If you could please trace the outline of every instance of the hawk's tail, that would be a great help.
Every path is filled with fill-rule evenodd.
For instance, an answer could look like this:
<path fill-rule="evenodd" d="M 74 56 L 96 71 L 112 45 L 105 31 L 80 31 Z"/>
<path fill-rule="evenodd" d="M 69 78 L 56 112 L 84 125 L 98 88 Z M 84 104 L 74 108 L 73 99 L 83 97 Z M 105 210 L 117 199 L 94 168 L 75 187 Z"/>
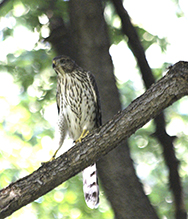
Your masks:
<path fill-rule="evenodd" d="M 83 170 L 83 188 L 86 204 L 87 202 L 88 207 L 93 208 L 91 209 L 96 208 L 98 207 L 99 199 L 99 189 L 97 173 L 96 165 L 94 162 L 94 164 L 90 166 Z"/>

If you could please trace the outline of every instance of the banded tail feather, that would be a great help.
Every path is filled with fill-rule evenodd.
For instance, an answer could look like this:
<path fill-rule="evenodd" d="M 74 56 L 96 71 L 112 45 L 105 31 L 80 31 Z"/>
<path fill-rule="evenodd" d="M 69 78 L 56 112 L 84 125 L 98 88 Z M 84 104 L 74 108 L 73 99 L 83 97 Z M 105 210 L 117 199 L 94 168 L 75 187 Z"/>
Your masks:
<path fill-rule="evenodd" d="M 96 165 L 94 162 L 94 164 L 90 166 L 83 170 L 82 174 L 83 176 L 83 187 L 84 195 L 86 203 L 91 209 L 96 208 L 98 207 L 99 201 L 99 189 L 97 173 Z"/>

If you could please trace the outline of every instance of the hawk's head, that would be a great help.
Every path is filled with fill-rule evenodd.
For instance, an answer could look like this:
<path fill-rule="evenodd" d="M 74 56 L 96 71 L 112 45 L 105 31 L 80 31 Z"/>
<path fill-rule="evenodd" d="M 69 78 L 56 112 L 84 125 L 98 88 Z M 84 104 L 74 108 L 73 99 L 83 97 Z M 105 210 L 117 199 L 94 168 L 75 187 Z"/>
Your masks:
<path fill-rule="evenodd" d="M 76 66 L 77 66 L 75 62 L 70 58 L 68 56 L 60 55 L 62 56 L 58 56 L 53 59 L 53 65 L 52 65 L 57 74 L 59 73 L 63 75 L 64 74 L 68 73 L 72 73 Z"/>

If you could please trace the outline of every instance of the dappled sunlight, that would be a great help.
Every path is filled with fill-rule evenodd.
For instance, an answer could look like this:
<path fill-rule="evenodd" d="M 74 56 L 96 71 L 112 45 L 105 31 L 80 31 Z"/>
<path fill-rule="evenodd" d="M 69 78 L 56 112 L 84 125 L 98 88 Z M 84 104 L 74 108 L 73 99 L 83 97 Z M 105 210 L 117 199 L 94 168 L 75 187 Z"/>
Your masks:
<path fill-rule="evenodd" d="M 33 208 L 31 204 L 30 204 L 26 206 L 13 214 L 13 215 L 8 218 L 13 219 L 26 219 L 24 218 L 31 219 L 38 219 L 37 212 L 38 211 L 34 208 Z"/>
<path fill-rule="evenodd" d="M 169 124 L 167 126 L 167 133 L 172 136 L 176 135 L 179 136 L 183 131 L 184 133 L 184 134 L 188 135 L 188 124 L 184 122 L 182 118 L 180 116 L 176 117 L 174 116 L 173 120 L 171 120 Z"/>
<path fill-rule="evenodd" d="M 39 39 L 39 33 L 37 32 L 33 32 L 27 29 L 26 27 L 22 26 L 17 26 L 19 27 L 15 27 L 13 37 L 13 42 L 11 43 L 15 43 L 15 39 L 17 43 L 16 44 L 15 50 L 20 49 L 22 49 L 29 50 L 29 51 L 33 49 L 36 43 Z M 11 44 L 10 46 L 12 46 Z M 20 34 L 21 33 L 23 34 Z"/>
<path fill-rule="evenodd" d="M 3 15 L 0 19 L 0 111 L 0 138 L 1 142 L 0 159 L 0 189 L 5 187 L 14 181 L 31 173 L 42 165 L 41 163 L 49 160 L 58 147 L 54 139 L 55 128 L 57 124 L 56 85 L 56 74 L 52 68 L 52 58 L 56 55 L 47 38 L 51 35 L 49 24 L 52 13 L 51 7 L 46 14 L 39 10 L 42 6 L 46 7 L 45 2 L 29 1 L 25 3 L 15 0 L 7 12 L 2 10 Z M 187 60 L 188 43 L 187 45 L 188 34 L 187 29 L 188 23 L 187 0 L 179 0 L 180 8 L 171 0 L 164 1 L 160 0 L 154 3 L 149 0 L 139 1 L 124 0 L 124 5 L 130 15 L 146 51 L 146 56 L 156 79 L 161 78 L 169 63 L 174 63 L 180 60 Z M 161 219 L 169 219 L 168 213 L 171 209 L 172 198 L 169 194 L 168 187 L 168 171 L 163 159 L 163 151 L 154 136 L 155 128 L 153 121 L 149 121 L 145 126 L 130 137 L 129 141 L 132 159 L 138 176 L 143 184 L 144 190 L 149 197 L 152 204 L 160 211 Z M 24 218 L 30 219 L 63 218 L 72 219 L 91 218 L 110 219 L 114 218 L 113 212 L 102 188 L 100 188 L 100 204 L 97 210 L 88 209 L 84 201 L 81 174 L 78 174 L 50 192 L 12 214 L 9 219 Z M 110 30 L 111 43 L 109 51 L 114 65 L 115 75 L 123 109 L 129 105 L 131 101 L 143 93 L 145 88 L 136 60 L 129 47 L 127 37 L 120 36 L 121 26 L 120 20 L 109 3 L 104 12 L 106 21 Z M 188 181 L 188 151 L 187 147 L 188 137 L 188 115 L 187 111 L 188 99 L 184 98 L 165 110 L 167 124 L 166 129 L 169 135 L 178 137 L 174 142 L 177 158 L 181 161 L 180 172 L 184 188 Z M 56 157 L 60 156 L 75 144 L 67 137 Z M 63 9 L 65 1 L 59 1 L 60 11 L 67 20 L 67 6 Z M 186 203 L 188 198 L 186 193 Z"/>
<path fill-rule="evenodd" d="M 4 71 L 0 73 L 0 99 L 6 101 L 10 106 L 13 105 L 17 105 L 19 103 L 19 99 L 18 95 L 20 94 L 20 88 L 16 83 L 15 85 L 13 77 L 12 75 Z M 0 110 L 4 110 L 2 106 L 0 109 Z M 3 115 L 3 111 L 2 113 L 0 113 L 1 117 Z M 6 108 L 6 103 L 5 106 Z"/>

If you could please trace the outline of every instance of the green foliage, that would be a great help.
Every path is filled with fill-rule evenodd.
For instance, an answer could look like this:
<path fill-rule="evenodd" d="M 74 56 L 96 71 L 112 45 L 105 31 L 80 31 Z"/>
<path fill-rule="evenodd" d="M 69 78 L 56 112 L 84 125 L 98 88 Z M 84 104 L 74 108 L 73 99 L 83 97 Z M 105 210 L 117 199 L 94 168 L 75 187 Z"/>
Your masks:
<path fill-rule="evenodd" d="M 162 148 L 153 135 L 155 131 L 154 121 L 150 121 L 152 122 L 147 123 L 143 128 L 138 130 L 135 134 L 130 137 L 129 142 L 131 151 L 131 155 L 134 161 L 135 167 L 138 175 L 144 185 L 144 189 L 146 193 L 149 197 L 151 202 L 156 209 L 160 217 L 161 218 L 165 216 L 168 218 L 173 218 L 173 199 L 170 192 L 168 175 L 169 173 L 164 161 Z M 188 164 L 187 157 L 188 156 L 187 143 L 188 139 L 186 135 L 187 131 L 188 117 L 185 110 L 187 105 L 188 99 L 185 97 L 179 101 L 175 103 L 170 107 L 165 110 L 165 114 L 167 123 L 167 132 L 172 136 L 176 135 L 178 137 L 174 142 L 176 154 L 181 163 L 180 168 L 180 175 L 182 178 L 183 186 L 185 194 L 185 200 L 186 206 L 188 202 L 187 189 L 187 180 L 188 182 L 187 171 Z M 126 107 L 130 103 L 132 98 L 135 99 L 135 93 L 132 81 L 127 81 L 127 82 L 118 86 L 120 93 L 123 106 Z"/>
<path fill-rule="evenodd" d="M 148 32 L 144 29 L 139 27 L 140 26 L 135 26 L 135 28 L 138 34 L 141 41 L 142 45 L 146 51 L 152 44 L 157 43 L 160 47 L 162 52 L 163 52 L 166 50 L 167 44 L 168 46 L 167 40 L 166 38 L 162 38 L 162 39 L 157 36 L 157 35 L 155 36 Z"/>
<path fill-rule="evenodd" d="M 0 102 L 2 106 L 2 110 L 0 118 L 1 125 L 0 126 L 1 143 L 3 146 L 0 152 L 1 167 L 0 172 L 0 188 L 6 187 L 10 183 L 17 180 L 22 177 L 31 173 L 40 166 L 43 161 L 49 160 L 56 148 L 53 147 L 54 128 L 56 119 L 57 112 L 55 100 L 56 86 L 56 74 L 52 69 L 52 59 L 55 55 L 45 43 L 41 43 L 41 30 L 43 26 L 39 21 L 39 17 L 44 14 L 45 9 L 49 7 L 49 1 L 31 1 L 26 0 L 22 1 L 10 1 L 4 8 L 2 15 L 6 17 L 6 21 L 10 26 L 3 28 L 1 32 L 3 36 L 1 43 L 5 43 L 14 37 L 16 28 L 23 27 L 20 37 L 26 34 L 28 39 L 24 38 L 27 42 L 25 49 L 21 41 L 20 46 L 16 47 L 16 40 L 13 40 L 13 49 L 9 52 L 4 51 L 4 57 L 0 63 L 0 79 L 1 83 L 0 94 Z M 85 203 L 82 188 L 82 178 L 78 175 L 63 184 L 49 193 L 16 212 L 8 218 L 19 218 L 30 215 L 31 218 L 71 218 L 113 218 L 113 213 L 106 200 L 101 187 L 101 206 L 96 210 L 90 210 Z M 65 8 L 68 8 L 64 1 L 56 1 L 54 7 Z M 30 35 L 37 38 L 31 49 L 26 49 L 32 39 Z M 63 10 L 63 16 L 66 16 L 67 11 Z"/>
<path fill-rule="evenodd" d="M 51 60 L 55 55 L 49 46 L 41 42 L 42 36 L 41 32 L 44 25 L 40 23 L 40 16 L 44 15 L 49 6 L 49 1 L 35 0 L 34 1 L 26 0 L 21 1 L 20 0 L 10 1 L 0 9 L 1 15 L 0 22 L 7 22 L 4 28 L 0 29 L 0 43 L 6 43 L 6 50 L 0 51 L 4 55 L 0 63 L 0 102 L 1 106 L 0 113 L 0 127 L 1 143 L 0 160 L 1 164 L 0 175 L 0 189 L 6 186 L 10 183 L 32 172 L 40 166 L 41 162 L 48 160 L 55 150 L 53 146 L 54 126 L 55 117 L 52 117 L 55 104 L 56 76 L 51 67 Z M 144 189 L 161 217 L 172 218 L 172 200 L 168 188 L 168 172 L 163 159 L 162 150 L 156 140 L 152 135 L 155 130 L 153 122 L 150 122 L 132 136 L 129 141 L 131 150 L 131 154 L 134 160 L 137 172 L 144 185 Z M 14 213 L 10 218 L 20 218 L 31 216 L 31 218 L 65 218 L 69 219 L 74 218 L 113 218 L 113 213 L 105 197 L 101 187 L 101 203 L 98 210 L 90 210 L 86 205 L 84 201 L 82 189 L 82 182 L 80 174 L 64 183 L 54 190 L 25 207 Z M 186 145 L 188 140 L 186 135 L 188 121 L 188 117 L 184 112 L 186 98 L 176 103 L 165 111 L 168 123 L 167 130 L 170 134 L 179 136 L 175 142 L 177 156 L 181 162 L 180 173 L 183 180 L 187 209 L 188 207 L 188 192 L 187 161 L 188 152 Z M 128 41 L 128 39 L 122 35 L 120 21 L 115 11 L 107 0 L 106 11 L 106 19 L 112 44 L 117 44 L 123 40 Z M 133 81 L 129 80 L 125 82 L 118 81 L 117 85 L 121 96 L 122 108 L 125 108 L 132 100 L 136 98 L 139 92 Z M 155 43 L 159 45 L 163 53 L 168 45 L 166 38 L 158 38 L 137 25 L 136 29 L 138 33 L 145 50 Z M 35 43 L 31 43 L 32 38 L 25 39 L 28 45 L 32 44 L 29 49 L 20 46 L 16 47 L 17 41 L 14 40 L 15 33 L 15 29 L 20 26 L 25 27 L 33 37 L 36 37 Z M 67 1 L 57 0 L 53 5 L 54 13 L 62 16 L 67 20 Z M 153 70 L 156 79 L 160 78 L 168 65 L 168 63 L 164 63 L 162 68 Z M 8 46 L 12 39 L 14 43 Z M 26 33 L 23 31 L 20 36 Z M 172 129 L 178 126 L 179 128 Z"/>

